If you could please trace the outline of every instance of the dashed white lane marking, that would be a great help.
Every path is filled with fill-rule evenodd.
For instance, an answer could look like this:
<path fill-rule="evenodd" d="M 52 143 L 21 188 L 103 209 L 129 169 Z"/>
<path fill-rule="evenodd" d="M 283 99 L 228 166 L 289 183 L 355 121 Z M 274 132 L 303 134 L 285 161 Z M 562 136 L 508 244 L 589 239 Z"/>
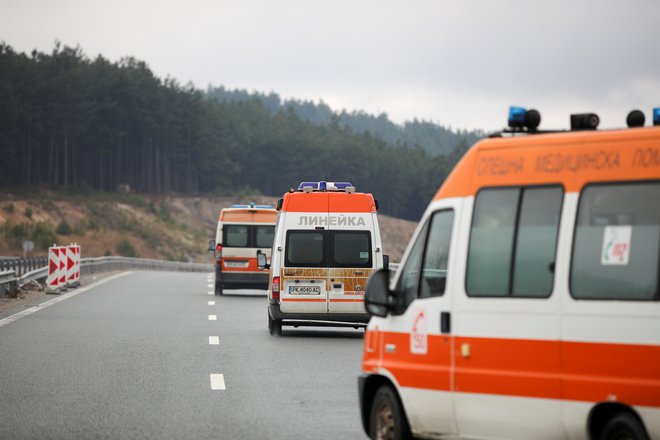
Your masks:
<path fill-rule="evenodd" d="M 214 306 L 215 305 L 215 301 L 208 301 L 208 305 L 210 306 Z"/>
<path fill-rule="evenodd" d="M 212 295 L 215 293 L 213 291 L 209 291 L 208 294 L 208 295 Z"/>
<path fill-rule="evenodd" d="M 214 287 L 212 283 L 209 283 L 208 286 L 208 288 L 213 288 Z"/>
<path fill-rule="evenodd" d="M 225 390 L 225 383 L 223 374 L 210 374 L 211 389 L 214 390 Z"/>
<path fill-rule="evenodd" d="M 42 310 L 55 304 L 78 295 L 108 282 L 131 273 L 130 270 L 126 272 L 120 273 L 98 281 L 88 286 L 76 289 L 75 291 L 69 292 L 50 300 L 0 320 L 0 328 L 19 319 L 41 310 Z"/>
<path fill-rule="evenodd" d="M 217 320 L 217 316 L 215 315 L 208 315 L 208 320 L 211 321 L 215 321 Z"/>
<path fill-rule="evenodd" d="M 219 345 L 219 336 L 209 336 L 209 345 Z"/>

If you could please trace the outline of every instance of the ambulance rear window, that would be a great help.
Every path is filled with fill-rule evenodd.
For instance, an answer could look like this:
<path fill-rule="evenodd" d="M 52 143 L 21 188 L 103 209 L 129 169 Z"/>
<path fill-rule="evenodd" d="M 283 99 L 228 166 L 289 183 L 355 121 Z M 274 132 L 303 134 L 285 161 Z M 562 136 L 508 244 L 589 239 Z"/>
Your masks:
<path fill-rule="evenodd" d="M 273 242 L 274 238 L 274 234 L 275 226 L 255 226 L 255 241 L 256 247 L 261 248 L 268 248 L 272 247 Z"/>
<path fill-rule="evenodd" d="M 371 231 L 353 231 L 339 230 L 335 231 L 323 230 L 291 230 L 287 232 L 285 258 L 285 266 L 290 267 L 336 267 L 359 268 L 372 267 Z"/>
<path fill-rule="evenodd" d="M 570 282 L 571 295 L 576 299 L 659 300 L 658 285 L 660 254 L 660 182 L 651 183 L 627 183 L 592 185 L 585 188 L 580 197 L 577 221 L 574 237 Z"/>
<path fill-rule="evenodd" d="M 286 254 L 286 260 L 287 266 L 314 266 L 322 264 L 324 260 L 324 233 L 321 231 L 289 231 L 287 235 Z"/>
<path fill-rule="evenodd" d="M 225 240 L 225 246 L 230 247 L 246 247 L 248 244 L 248 240 L 249 236 L 248 231 L 248 226 L 242 225 L 226 225 L 225 228 L 226 239 Z"/>
<path fill-rule="evenodd" d="M 333 259 L 337 266 L 346 267 L 371 267 L 371 252 L 370 233 L 367 231 L 344 231 L 333 233 Z"/>

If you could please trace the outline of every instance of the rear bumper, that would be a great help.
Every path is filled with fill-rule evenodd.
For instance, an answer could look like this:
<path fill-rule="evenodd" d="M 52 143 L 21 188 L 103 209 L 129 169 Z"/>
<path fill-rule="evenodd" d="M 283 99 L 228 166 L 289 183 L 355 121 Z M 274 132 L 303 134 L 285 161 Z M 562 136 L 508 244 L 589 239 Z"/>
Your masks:
<path fill-rule="evenodd" d="M 244 288 L 267 289 L 269 282 L 269 276 L 268 272 L 260 273 L 229 272 L 225 270 L 226 271 L 216 271 L 216 282 L 221 281 L 223 286 L 226 288 L 238 288 L 236 289 Z"/>
<path fill-rule="evenodd" d="M 366 327 L 371 315 L 364 313 L 282 313 L 278 303 L 270 301 L 268 306 L 269 314 L 273 320 L 281 320 L 283 325 L 298 326 L 334 326 L 355 327 L 355 326 Z"/>

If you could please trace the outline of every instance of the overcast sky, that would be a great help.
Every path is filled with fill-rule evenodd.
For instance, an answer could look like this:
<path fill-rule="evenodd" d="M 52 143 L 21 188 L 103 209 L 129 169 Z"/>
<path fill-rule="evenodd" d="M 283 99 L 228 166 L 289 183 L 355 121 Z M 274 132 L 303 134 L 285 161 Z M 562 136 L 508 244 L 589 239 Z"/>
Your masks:
<path fill-rule="evenodd" d="M 210 85 L 277 93 L 284 97 L 327 102 L 333 109 L 362 110 L 375 114 L 384 112 L 398 124 L 416 117 L 456 128 L 495 130 L 505 126 L 509 104 L 539 109 L 542 116 L 541 128 L 568 128 L 570 112 L 595 112 L 601 116 L 601 127 L 623 127 L 627 113 L 635 107 L 645 112 L 649 126 L 652 107 L 660 107 L 660 0 L 451 0 L 9 0 L 0 0 L 0 38 L 19 51 L 51 51 L 56 39 L 69 46 L 79 45 L 90 58 L 100 54 L 114 62 L 127 55 L 145 61 L 158 77 L 172 76 L 184 84 L 191 80 L 201 90 Z"/>

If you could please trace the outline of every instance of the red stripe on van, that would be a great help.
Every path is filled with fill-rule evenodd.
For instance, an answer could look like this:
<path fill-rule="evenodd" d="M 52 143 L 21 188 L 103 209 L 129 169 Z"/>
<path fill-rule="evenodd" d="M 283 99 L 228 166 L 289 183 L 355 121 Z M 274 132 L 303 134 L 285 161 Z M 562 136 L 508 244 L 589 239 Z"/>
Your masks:
<path fill-rule="evenodd" d="M 326 302 L 326 298 L 282 298 L 281 301 L 286 302 Z"/>
<path fill-rule="evenodd" d="M 406 333 L 383 332 L 383 347 L 389 345 L 396 347 L 393 353 L 383 350 L 382 366 L 393 374 L 400 386 L 446 391 L 451 391 L 451 374 L 453 370 L 453 390 L 459 392 L 570 400 L 592 402 L 619 401 L 627 404 L 660 407 L 660 346 L 648 345 L 510 339 L 455 337 L 432 335 L 427 336 L 427 355 L 411 354 L 411 335 Z M 380 350 L 369 352 L 364 350 L 363 371 L 372 371 Z M 463 345 L 469 346 L 469 357 L 463 357 L 462 350 Z M 451 356 L 453 352 L 455 367 L 451 370 Z"/>

